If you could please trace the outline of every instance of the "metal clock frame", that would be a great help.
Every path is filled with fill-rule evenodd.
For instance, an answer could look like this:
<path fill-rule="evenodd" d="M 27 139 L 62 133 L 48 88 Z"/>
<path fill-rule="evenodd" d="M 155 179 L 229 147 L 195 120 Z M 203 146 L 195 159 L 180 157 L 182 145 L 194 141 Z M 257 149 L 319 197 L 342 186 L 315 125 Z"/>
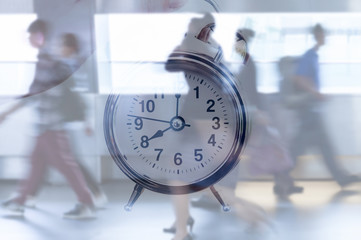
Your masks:
<path fill-rule="evenodd" d="M 105 107 L 104 118 L 104 133 L 106 142 L 110 153 L 117 165 L 130 179 L 136 183 L 133 193 L 125 209 L 130 210 L 137 199 L 145 188 L 159 193 L 168 194 L 186 194 L 196 192 L 204 189 L 210 187 L 212 191 L 223 206 L 224 210 L 229 210 L 213 187 L 220 180 L 226 175 L 238 164 L 240 155 L 246 142 L 248 134 L 248 117 L 244 102 L 234 81 L 234 77 L 223 64 L 206 55 L 182 51 L 175 51 L 170 55 L 166 66 L 167 70 L 172 71 L 196 72 L 205 76 L 223 88 L 227 94 L 230 94 L 236 114 L 235 138 L 231 149 L 222 165 L 217 168 L 215 171 L 196 182 L 181 186 L 172 186 L 158 183 L 149 178 L 147 178 L 133 170 L 126 162 L 127 161 L 123 156 L 118 147 L 115 139 L 113 126 L 115 113 L 116 113 L 120 95 L 114 94 L 109 96 Z"/>

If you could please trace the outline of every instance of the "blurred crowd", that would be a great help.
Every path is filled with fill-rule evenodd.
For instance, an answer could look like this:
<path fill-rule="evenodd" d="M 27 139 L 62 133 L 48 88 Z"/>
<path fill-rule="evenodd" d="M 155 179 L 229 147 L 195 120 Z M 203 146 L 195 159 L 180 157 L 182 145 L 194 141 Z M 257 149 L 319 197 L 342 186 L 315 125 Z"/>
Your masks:
<path fill-rule="evenodd" d="M 249 50 L 252 40 L 257 34 L 257 29 L 241 28 L 234 35 L 234 58 L 238 60 L 236 69 L 233 73 L 244 94 L 246 100 L 252 126 L 252 130 L 242 159 L 246 159 L 248 174 L 255 177 L 272 175 L 274 181 L 273 192 L 282 201 L 287 201 L 292 194 L 302 194 L 305 188 L 297 184 L 292 176 L 291 171 L 297 168 L 297 159 L 310 149 L 319 152 L 334 181 L 342 188 L 361 180 L 359 176 L 348 173 L 336 156 L 334 144 L 322 119 L 322 106 L 331 99 L 320 92 L 320 72 L 318 52 L 327 42 L 327 31 L 320 23 L 310 27 L 314 42 L 313 46 L 300 56 L 285 56 L 278 60 L 278 68 L 281 78 L 276 102 L 269 102 L 257 88 L 257 67 Z M 75 87 L 77 80 L 77 71 L 85 61 L 86 56 L 82 56 L 82 47 L 81 38 L 75 33 L 65 32 L 59 35 L 56 41 L 49 42 L 47 38 L 51 27 L 45 20 L 37 19 L 28 26 L 29 44 L 38 51 L 35 73 L 27 94 L 19 97 L 14 105 L 0 113 L 0 123 L 11 120 L 11 115 L 23 107 L 32 107 L 37 116 L 34 126 L 37 133 L 34 139 L 35 144 L 29 155 L 30 166 L 26 175 L 8 199 L 4 199 L 1 206 L 10 214 L 23 216 L 27 207 L 33 206 L 37 196 L 46 178 L 47 167 L 53 168 L 63 175 L 76 195 L 77 201 L 74 208 L 64 213 L 63 218 L 84 219 L 96 217 L 97 209 L 105 207 L 108 201 L 106 195 L 97 180 L 75 153 L 77 144 L 71 141 L 69 123 L 80 122 L 86 135 L 93 135 L 93 130 L 87 104 L 82 95 Z M 237 168 L 218 184 L 224 199 L 234 210 L 237 216 L 247 222 L 250 229 L 265 227 L 272 228 L 272 222 L 268 214 L 261 206 L 236 196 L 236 187 L 239 180 L 239 169 Z M 189 206 L 211 210 L 218 209 L 220 205 L 212 195 L 204 193 L 199 199 L 190 199 L 185 195 L 172 197 L 175 211 L 175 222 L 169 228 L 164 228 L 164 232 L 175 234 L 173 240 L 188 240 L 193 239 L 191 232 L 197 218 L 191 215 Z M 277 125 L 273 103 L 285 110 L 293 113 L 295 117 L 292 127 L 297 126 L 291 138 L 285 136 L 283 126 Z M 163 1 L 163 5 L 157 5 L 155 1 L 147 1 L 144 11 L 171 11 L 184 5 L 186 1 Z M 207 35 L 197 38 L 205 42 L 211 42 L 213 29 L 207 29 Z M 209 21 L 215 21 L 212 17 L 207 16 Z"/>

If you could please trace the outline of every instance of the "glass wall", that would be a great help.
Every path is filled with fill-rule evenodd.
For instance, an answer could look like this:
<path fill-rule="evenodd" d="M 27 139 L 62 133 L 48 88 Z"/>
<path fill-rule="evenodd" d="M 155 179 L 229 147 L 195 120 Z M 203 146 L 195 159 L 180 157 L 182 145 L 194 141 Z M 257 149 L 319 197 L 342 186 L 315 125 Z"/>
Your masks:
<path fill-rule="evenodd" d="M 280 77 L 277 70 L 277 61 L 284 56 L 299 56 L 314 45 L 314 40 L 310 32 L 310 27 L 320 22 L 327 30 L 326 45 L 320 49 L 319 55 L 321 76 L 321 91 L 325 93 L 340 94 L 353 94 L 361 92 L 361 86 L 358 82 L 358 77 L 361 72 L 361 47 L 359 43 L 361 39 L 361 14 L 339 13 L 274 13 L 242 14 L 226 13 L 216 15 L 217 26 L 213 37 L 222 45 L 226 61 L 230 63 L 237 61 L 233 56 L 233 44 L 235 31 L 239 28 L 249 28 L 254 30 L 256 34 L 249 50 L 256 62 L 258 74 L 258 87 L 261 92 L 277 92 Z M 181 41 L 186 31 L 189 20 L 196 15 L 192 14 L 110 14 L 95 16 L 97 25 L 96 32 L 99 67 L 99 78 L 100 92 L 106 92 L 116 85 L 126 76 L 128 71 L 132 71 L 131 63 L 142 62 L 165 62 L 168 55 Z M 103 63 L 110 63 L 107 69 Z"/>

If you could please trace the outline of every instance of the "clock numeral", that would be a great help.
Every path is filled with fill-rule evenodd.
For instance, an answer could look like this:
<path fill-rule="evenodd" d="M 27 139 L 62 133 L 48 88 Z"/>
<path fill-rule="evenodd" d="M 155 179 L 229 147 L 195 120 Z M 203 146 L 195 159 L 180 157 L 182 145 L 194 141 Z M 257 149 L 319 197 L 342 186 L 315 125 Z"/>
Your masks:
<path fill-rule="evenodd" d="M 195 149 L 194 152 L 196 162 L 197 161 L 201 161 L 203 158 L 203 156 L 201 152 L 202 152 L 202 149 Z"/>
<path fill-rule="evenodd" d="M 212 134 L 209 139 L 208 142 L 208 144 L 212 144 L 210 145 L 215 146 L 216 143 L 215 138 L 215 134 Z"/>
<path fill-rule="evenodd" d="M 216 121 L 213 123 L 216 124 L 211 127 L 216 130 L 220 128 L 220 118 L 218 117 L 214 117 L 213 116 L 212 121 Z"/>
<path fill-rule="evenodd" d="M 156 156 L 156 161 L 159 161 L 161 153 L 162 153 L 163 149 L 154 149 L 154 151 L 158 151 L 157 158 Z"/>
<path fill-rule="evenodd" d="M 142 113 L 143 112 L 146 110 L 149 112 L 153 112 L 155 109 L 155 104 L 153 100 L 148 100 L 145 104 L 144 100 L 140 101 L 139 104 L 141 104 Z"/>
<path fill-rule="evenodd" d="M 182 154 L 180 153 L 176 153 L 174 157 L 174 163 L 179 166 L 180 165 L 182 164 L 182 157 L 181 159 Z"/>
<path fill-rule="evenodd" d="M 141 147 L 146 148 L 149 146 L 149 140 L 148 136 L 145 136 L 145 135 L 141 137 L 141 145 L 140 143 Z"/>
<path fill-rule="evenodd" d="M 199 97 L 199 88 L 198 86 L 192 90 L 195 90 L 196 94 L 196 99 L 200 98 Z"/>
<path fill-rule="evenodd" d="M 141 130 L 143 126 L 143 122 L 142 118 L 136 117 L 138 118 L 135 118 L 134 122 L 136 126 L 135 129 L 137 130 Z"/>
<path fill-rule="evenodd" d="M 213 108 L 215 104 L 215 101 L 211 99 L 210 98 L 207 102 L 208 105 L 209 103 L 209 107 L 207 108 L 207 112 L 215 112 L 215 110 Z"/>

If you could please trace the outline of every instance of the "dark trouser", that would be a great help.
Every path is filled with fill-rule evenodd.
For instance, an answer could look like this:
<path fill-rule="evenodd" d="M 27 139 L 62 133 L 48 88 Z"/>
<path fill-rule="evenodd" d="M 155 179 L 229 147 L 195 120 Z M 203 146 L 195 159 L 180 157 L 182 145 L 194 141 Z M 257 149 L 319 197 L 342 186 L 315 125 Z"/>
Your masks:
<path fill-rule="evenodd" d="M 93 204 L 91 195 L 80 169 L 73 156 L 66 133 L 65 131 L 47 131 L 37 137 L 35 147 L 31 156 L 31 165 L 28 177 L 24 180 L 20 191 L 20 195 L 16 200 L 17 203 L 22 204 L 26 201 L 26 197 L 36 192 L 41 184 L 48 165 L 52 166 L 61 172 L 75 192 L 79 201 L 88 205 L 92 206 Z"/>
<path fill-rule="evenodd" d="M 317 148 L 320 152 L 326 165 L 334 179 L 339 183 L 342 182 L 347 175 L 343 168 L 339 164 L 336 160 L 334 150 L 326 131 L 320 115 L 320 113 L 312 111 L 307 109 L 308 110 L 302 110 L 298 112 L 298 116 L 301 124 L 300 125 L 298 132 L 295 136 L 290 147 L 291 154 L 293 159 L 296 160 L 298 156 L 302 155 L 308 147 Z"/>
<path fill-rule="evenodd" d="M 93 195 L 98 195 L 102 193 L 102 190 L 99 185 L 97 181 L 87 167 L 77 158 L 75 158 L 76 163 L 77 162 L 79 169 L 80 167 L 81 172 L 83 175 L 87 185 Z M 43 179 L 39 179 L 39 183 L 34 191 L 30 193 L 28 190 L 28 193 L 32 196 L 36 196 L 38 193 L 41 187 L 41 185 L 40 183 L 42 183 L 45 181 L 43 176 Z M 18 191 L 20 193 L 23 191 L 27 184 L 26 183 L 27 180 L 25 179 L 26 180 L 22 180 Z"/>

